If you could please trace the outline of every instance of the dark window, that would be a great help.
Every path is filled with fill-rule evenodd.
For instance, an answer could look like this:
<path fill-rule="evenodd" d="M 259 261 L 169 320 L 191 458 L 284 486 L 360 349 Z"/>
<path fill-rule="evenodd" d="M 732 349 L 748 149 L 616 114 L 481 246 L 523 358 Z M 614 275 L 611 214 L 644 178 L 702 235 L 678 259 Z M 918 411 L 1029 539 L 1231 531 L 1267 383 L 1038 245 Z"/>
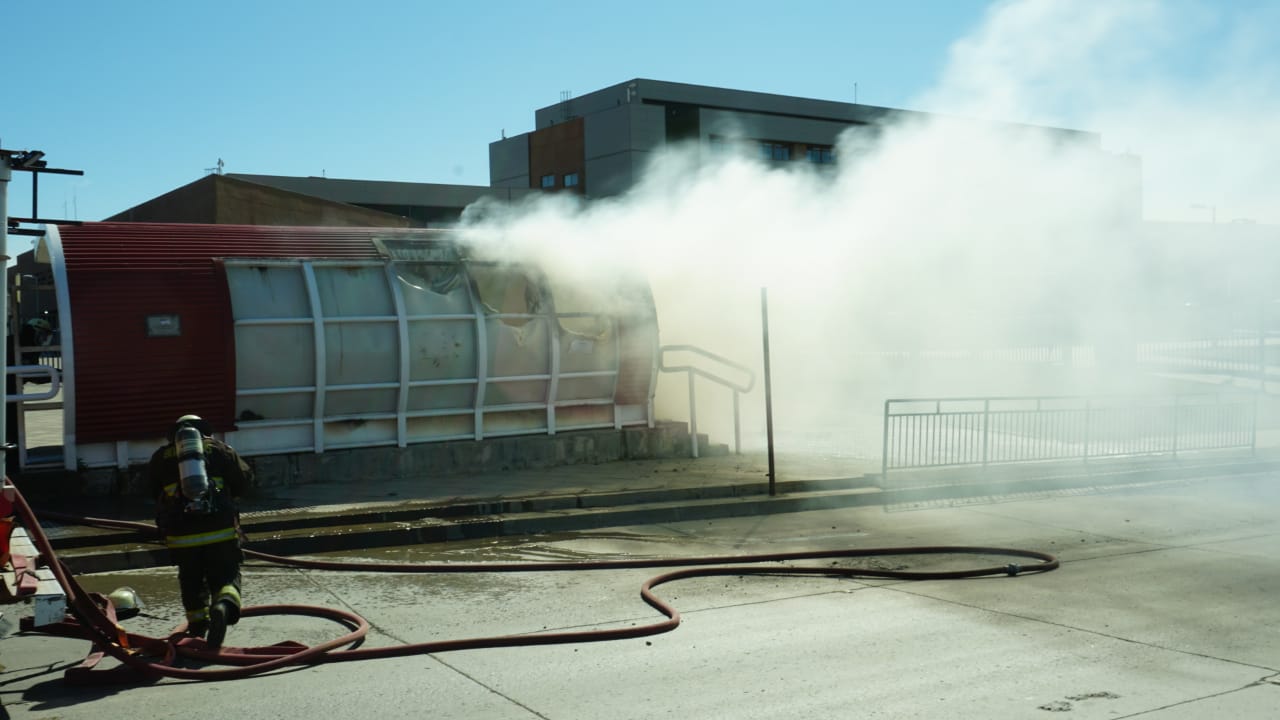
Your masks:
<path fill-rule="evenodd" d="M 541 188 L 552 188 L 556 187 L 556 177 L 553 173 L 549 175 L 545 175 L 541 177 Z"/>
<path fill-rule="evenodd" d="M 789 144 L 766 141 L 760 141 L 760 150 L 762 159 L 776 161 L 787 161 L 791 159 L 791 148 Z"/>
<path fill-rule="evenodd" d="M 836 161 L 834 153 L 831 147 L 811 146 L 807 149 L 807 160 L 812 163 L 819 164 L 834 164 Z"/>
<path fill-rule="evenodd" d="M 563 185 L 565 188 L 578 186 L 579 182 L 579 176 L 577 172 L 566 174 L 563 179 Z"/>
<path fill-rule="evenodd" d="M 675 143 L 690 140 L 696 140 L 700 135 L 700 110 L 696 106 L 680 104 L 668 104 L 665 109 L 665 120 L 666 142 Z"/>
<path fill-rule="evenodd" d="M 716 155 L 727 154 L 740 150 L 740 142 L 721 135 L 710 135 L 708 138 L 708 146 L 711 153 Z"/>

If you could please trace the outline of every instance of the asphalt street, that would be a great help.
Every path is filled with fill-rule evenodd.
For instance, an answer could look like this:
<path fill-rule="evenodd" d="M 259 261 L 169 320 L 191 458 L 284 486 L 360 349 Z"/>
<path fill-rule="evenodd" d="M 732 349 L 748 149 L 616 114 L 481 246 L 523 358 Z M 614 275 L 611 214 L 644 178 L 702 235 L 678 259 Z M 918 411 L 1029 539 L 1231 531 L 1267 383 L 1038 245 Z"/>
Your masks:
<path fill-rule="evenodd" d="M 1280 610 L 1274 600 L 1280 592 L 1280 494 L 1270 473 L 1022 496 L 865 507 L 619 528 L 565 535 L 491 539 L 345 554 L 374 560 L 485 561 L 689 556 L 910 545 L 986 545 L 1045 551 L 1059 556 L 1064 566 L 1046 574 L 949 581 L 856 580 L 794 576 L 696 578 L 665 585 L 656 591 L 683 612 L 683 625 L 668 634 L 612 642 L 473 650 L 405 658 L 319 665 L 223 683 L 167 682 L 128 688 L 68 688 L 61 673 L 86 655 L 87 642 L 34 635 L 9 635 L 0 642 L 0 718 L 302 718 L 306 717 L 587 718 L 1031 718 L 1063 715 L 1072 718 L 1274 718 L 1280 716 Z M 352 609 L 374 624 L 367 646 L 648 623 L 660 617 L 639 599 L 640 583 L 662 571 L 644 569 L 546 573 L 420 575 L 322 572 L 251 564 L 246 567 L 246 604 L 307 603 Z M 94 591 L 130 584 L 143 594 L 148 615 L 125 622 L 131 630 L 164 635 L 181 617 L 171 568 L 83 577 Z M 229 632 L 230 645 L 262 645 L 289 639 L 314 644 L 341 631 L 315 618 L 249 618 Z M 855 561 L 869 567 L 935 570 L 1005 562 L 995 557 L 894 557 Z"/>

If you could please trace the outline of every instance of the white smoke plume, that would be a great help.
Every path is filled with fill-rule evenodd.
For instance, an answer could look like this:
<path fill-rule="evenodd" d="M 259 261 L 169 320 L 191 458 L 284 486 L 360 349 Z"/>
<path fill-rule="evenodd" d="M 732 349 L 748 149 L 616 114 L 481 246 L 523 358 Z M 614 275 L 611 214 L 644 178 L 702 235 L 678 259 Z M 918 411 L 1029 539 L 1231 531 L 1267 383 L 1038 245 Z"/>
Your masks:
<path fill-rule="evenodd" d="M 1274 222 L 1280 130 L 1274 123 L 1278 69 L 1264 61 L 1265 28 L 1277 26 L 1276 7 L 1245 9 L 1187 2 L 1018 0 L 994 4 L 979 30 L 954 45 L 946 73 L 912 108 L 934 113 L 876 132 L 854 127 L 841 139 L 835 173 L 818 172 L 802 162 L 770 167 L 747 157 L 710 155 L 706 149 L 673 148 L 659 156 L 637 187 L 623 197 L 586 203 L 551 196 L 508 213 L 490 208 L 467 232 L 494 256 L 534 262 L 581 282 L 611 283 L 620 272 L 645 274 L 655 292 L 662 342 L 695 344 L 758 369 L 761 365 L 760 289 L 768 287 L 776 419 L 781 448 L 874 456 L 879 450 L 876 420 L 886 397 L 1063 394 L 1151 389 L 1134 375 L 1123 350 L 1139 332 L 1180 319 L 1160 316 L 1164 309 L 1183 306 L 1241 267 L 1228 249 L 1220 272 L 1200 242 L 1165 245 L 1145 219 L 1185 221 L 1242 217 Z M 699 424 L 721 442 L 729 441 L 728 394 L 709 387 L 699 395 Z M 668 378 L 659 387 L 660 415 L 683 419 L 687 404 L 682 382 Z M 763 444 L 763 403 L 758 392 L 744 401 L 744 444 Z M 1174 53 L 1194 42 L 1205 51 L 1189 57 Z M 1077 129 L 1074 133 L 1038 129 L 1029 125 Z M 1195 67 L 1195 85 L 1181 75 Z M 1217 44 L 1204 43 L 1208 27 Z"/>

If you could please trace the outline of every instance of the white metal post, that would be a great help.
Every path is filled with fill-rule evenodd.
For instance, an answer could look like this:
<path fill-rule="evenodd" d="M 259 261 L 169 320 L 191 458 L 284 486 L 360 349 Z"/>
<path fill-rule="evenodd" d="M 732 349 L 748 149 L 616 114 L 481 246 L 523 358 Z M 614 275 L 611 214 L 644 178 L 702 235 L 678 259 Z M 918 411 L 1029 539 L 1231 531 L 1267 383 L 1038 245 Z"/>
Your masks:
<path fill-rule="evenodd" d="M 546 283 L 541 276 L 538 280 L 538 291 L 543 299 L 543 309 L 546 317 L 548 342 L 550 375 L 546 390 L 546 412 L 547 434 L 553 436 L 556 432 L 556 411 L 561 371 L 561 325 L 554 298 L 549 291 Z"/>
<path fill-rule="evenodd" d="M 690 416 L 690 424 L 691 454 L 693 458 L 699 458 L 699 447 L 697 431 L 696 408 L 695 376 L 693 372 L 687 372 L 688 381 Z"/>
<path fill-rule="evenodd" d="M 385 266 L 385 273 L 389 286 L 396 315 L 399 357 L 398 369 L 400 386 L 398 391 L 396 416 L 397 432 L 397 445 L 401 448 L 407 447 L 407 410 L 409 398 L 411 369 L 410 360 L 410 338 L 405 299 L 394 261 L 388 261 Z"/>
<path fill-rule="evenodd" d="M 327 389 L 326 346 L 326 329 L 320 294 L 313 264 L 309 262 L 303 262 L 300 267 L 308 297 L 312 315 L 315 388 L 313 399 L 313 451 L 318 454 L 323 453 L 325 442 L 325 402 Z"/>
<path fill-rule="evenodd" d="M 4 292 L 0 294 L 0 321 L 4 322 L 3 337 L 6 359 L 6 395 L 8 376 L 7 372 L 8 358 L 7 354 L 10 346 L 8 314 L 8 265 L 7 230 L 8 226 L 7 207 L 7 195 L 12 172 L 7 155 L 0 157 L 0 256 L 3 260 L 5 276 L 5 285 Z M 7 444 L 7 402 L 5 402 L 5 412 L 0 414 L 0 446 Z M 0 455 L 7 462 L 7 451 L 2 451 Z M 0 469 L 0 473 L 6 472 Z"/>

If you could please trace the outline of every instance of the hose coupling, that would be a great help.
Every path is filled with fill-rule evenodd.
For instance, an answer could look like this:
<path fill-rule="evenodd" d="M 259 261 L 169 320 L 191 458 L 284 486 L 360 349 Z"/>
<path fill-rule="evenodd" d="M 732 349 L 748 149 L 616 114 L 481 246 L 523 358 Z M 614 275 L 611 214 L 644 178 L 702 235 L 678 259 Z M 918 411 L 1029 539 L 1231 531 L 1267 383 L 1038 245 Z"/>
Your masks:
<path fill-rule="evenodd" d="M 1010 563 L 1006 565 L 1005 570 L 1008 576 L 1015 576 L 1019 574 L 1022 569 L 1020 565 L 1015 563 Z"/>

